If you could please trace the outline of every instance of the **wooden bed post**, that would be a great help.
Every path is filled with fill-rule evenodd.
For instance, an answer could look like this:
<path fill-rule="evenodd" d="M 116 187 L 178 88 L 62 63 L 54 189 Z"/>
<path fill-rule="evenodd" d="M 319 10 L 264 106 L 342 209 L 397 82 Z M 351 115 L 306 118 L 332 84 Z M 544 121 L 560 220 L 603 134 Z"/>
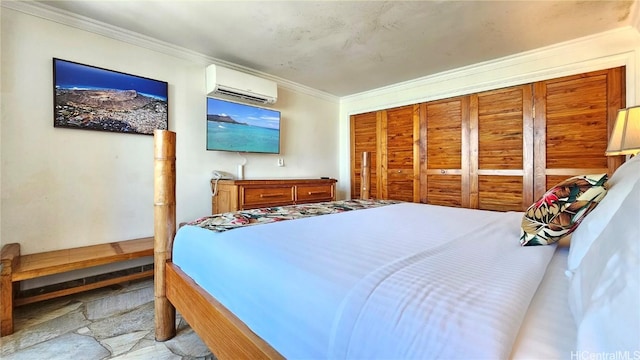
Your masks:
<path fill-rule="evenodd" d="M 369 152 L 362 152 L 362 160 L 361 165 L 362 163 L 361 174 L 361 185 L 360 198 L 365 200 L 370 198 L 370 156 Z"/>
<path fill-rule="evenodd" d="M 164 341 L 174 337 L 176 332 L 175 319 L 176 310 L 166 297 L 165 272 L 166 263 L 171 260 L 171 253 L 173 238 L 176 231 L 176 220 L 175 187 L 176 182 L 175 167 L 175 154 L 176 136 L 175 132 L 164 130 L 154 130 L 154 282 L 155 314 L 155 340 Z"/>

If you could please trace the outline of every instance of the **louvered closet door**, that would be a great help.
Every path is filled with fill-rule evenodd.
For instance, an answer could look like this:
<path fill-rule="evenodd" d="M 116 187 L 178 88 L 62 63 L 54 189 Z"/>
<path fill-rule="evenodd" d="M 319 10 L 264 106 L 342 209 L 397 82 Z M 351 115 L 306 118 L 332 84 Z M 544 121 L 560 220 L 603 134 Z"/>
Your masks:
<path fill-rule="evenodd" d="M 419 157 L 419 105 L 410 105 L 402 107 L 381 111 L 380 127 L 381 149 L 377 154 L 380 167 L 381 198 L 414 202 L 419 202 L 419 162 L 413 160 Z"/>
<path fill-rule="evenodd" d="M 362 152 L 370 152 L 370 177 L 371 181 L 370 188 L 370 198 L 379 198 L 377 181 L 378 177 L 377 167 L 378 137 L 377 135 L 380 112 L 370 112 L 351 116 L 351 197 L 355 199 L 360 197 L 361 181 Z"/>
<path fill-rule="evenodd" d="M 505 211 L 523 211 L 533 202 L 533 152 L 532 85 L 525 85 L 475 94 L 470 97 L 470 207 L 488 210 Z"/>
<path fill-rule="evenodd" d="M 420 202 L 438 205 L 462 207 L 469 207 L 468 145 L 469 129 L 469 97 L 462 97 L 429 102 L 421 104 L 421 149 L 424 149 L 420 157 L 421 175 L 421 190 Z"/>
<path fill-rule="evenodd" d="M 541 196 L 548 188 L 565 179 L 574 175 L 593 174 L 608 172 L 610 175 L 622 162 L 621 157 L 606 157 L 604 153 L 606 149 L 610 131 L 615 119 L 617 110 L 625 106 L 624 81 L 624 68 L 615 68 L 540 82 L 535 84 L 534 92 L 535 104 L 535 149 L 536 155 L 534 188 L 536 197 Z"/>

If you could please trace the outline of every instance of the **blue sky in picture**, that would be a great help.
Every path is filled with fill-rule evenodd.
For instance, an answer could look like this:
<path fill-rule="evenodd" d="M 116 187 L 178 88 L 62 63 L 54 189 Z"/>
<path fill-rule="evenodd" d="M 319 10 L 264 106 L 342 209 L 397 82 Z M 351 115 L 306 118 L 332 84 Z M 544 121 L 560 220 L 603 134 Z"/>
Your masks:
<path fill-rule="evenodd" d="M 212 98 L 207 98 L 207 115 L 225 115 L 230 117 L 239 122 L 255 126 L 272 129 L 279 129 L 280 125 L 280 113 L 279 111 L 226 101 Z"/>
<path fill-rule="evenodd" d="M 81 89 L 106 89 L 129 90 L 135 90 L 140 93 L 152 96 L 161 100 L 167 101 L 167 83 L 160 81 L 113 71 L 67 61 L 58 59 L 54 59 L 54 80 L 56 88 L 61 88 L 70 89 L 74 88 Z"/>

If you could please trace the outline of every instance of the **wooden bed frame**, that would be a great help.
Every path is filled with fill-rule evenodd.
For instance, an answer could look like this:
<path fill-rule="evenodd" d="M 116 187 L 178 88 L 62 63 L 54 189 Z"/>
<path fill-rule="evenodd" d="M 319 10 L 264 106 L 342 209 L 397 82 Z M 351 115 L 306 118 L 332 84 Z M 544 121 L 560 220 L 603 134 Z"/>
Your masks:
<path fill-rule="evenodd" d="M 165 130 L 155 130 L 154 135 L 154 255 L 155 338 L 158 341 L 165 341 L 176 335 L 176 309 L 211 350 L 218 359 L 281 359 L 285 358 L 251 330 L 240 320 L 213 297 L 198 285 L 178 267 L 171 262 L 173 240 L 176 230 L 176 222 L 175 185 L 176 181 L 175 166 L 176 133 Z"/>
<path fill-rule="evenodd" d="M 212 296 L 208 293 L 171 261 L 173 241 L 176 231 L 176 219 L 175 188 L 176 181 L 175 156 L 176 133 L 165 130 L 155 130 L 154 135 L 154 248 L 155 285 L 154 289 L 155 303 L 155 337 L 157 341 L 166 341 L 176 334 L 176 310 L 182 315 L 218 359 L 283 359 L 283 356 L 250 329 L 238 318 Z M 362 162 L 361 197 L 367 199 L 369 194 L 369 162 L 368 154 L 364 153 Z M 621 165 L 621 160 L 614 169 Z"/>

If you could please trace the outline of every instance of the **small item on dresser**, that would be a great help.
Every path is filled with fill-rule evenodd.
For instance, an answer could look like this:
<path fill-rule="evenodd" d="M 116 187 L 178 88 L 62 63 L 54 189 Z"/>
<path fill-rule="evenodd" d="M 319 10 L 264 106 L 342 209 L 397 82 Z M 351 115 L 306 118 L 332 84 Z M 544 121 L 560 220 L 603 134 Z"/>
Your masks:
<path fill-rule="evenodd" d="M 240 180 L 244 179 L 244 166 L 243 164 L 239 164 L 237 167 L 237 179 L 241 179 Z"/>

